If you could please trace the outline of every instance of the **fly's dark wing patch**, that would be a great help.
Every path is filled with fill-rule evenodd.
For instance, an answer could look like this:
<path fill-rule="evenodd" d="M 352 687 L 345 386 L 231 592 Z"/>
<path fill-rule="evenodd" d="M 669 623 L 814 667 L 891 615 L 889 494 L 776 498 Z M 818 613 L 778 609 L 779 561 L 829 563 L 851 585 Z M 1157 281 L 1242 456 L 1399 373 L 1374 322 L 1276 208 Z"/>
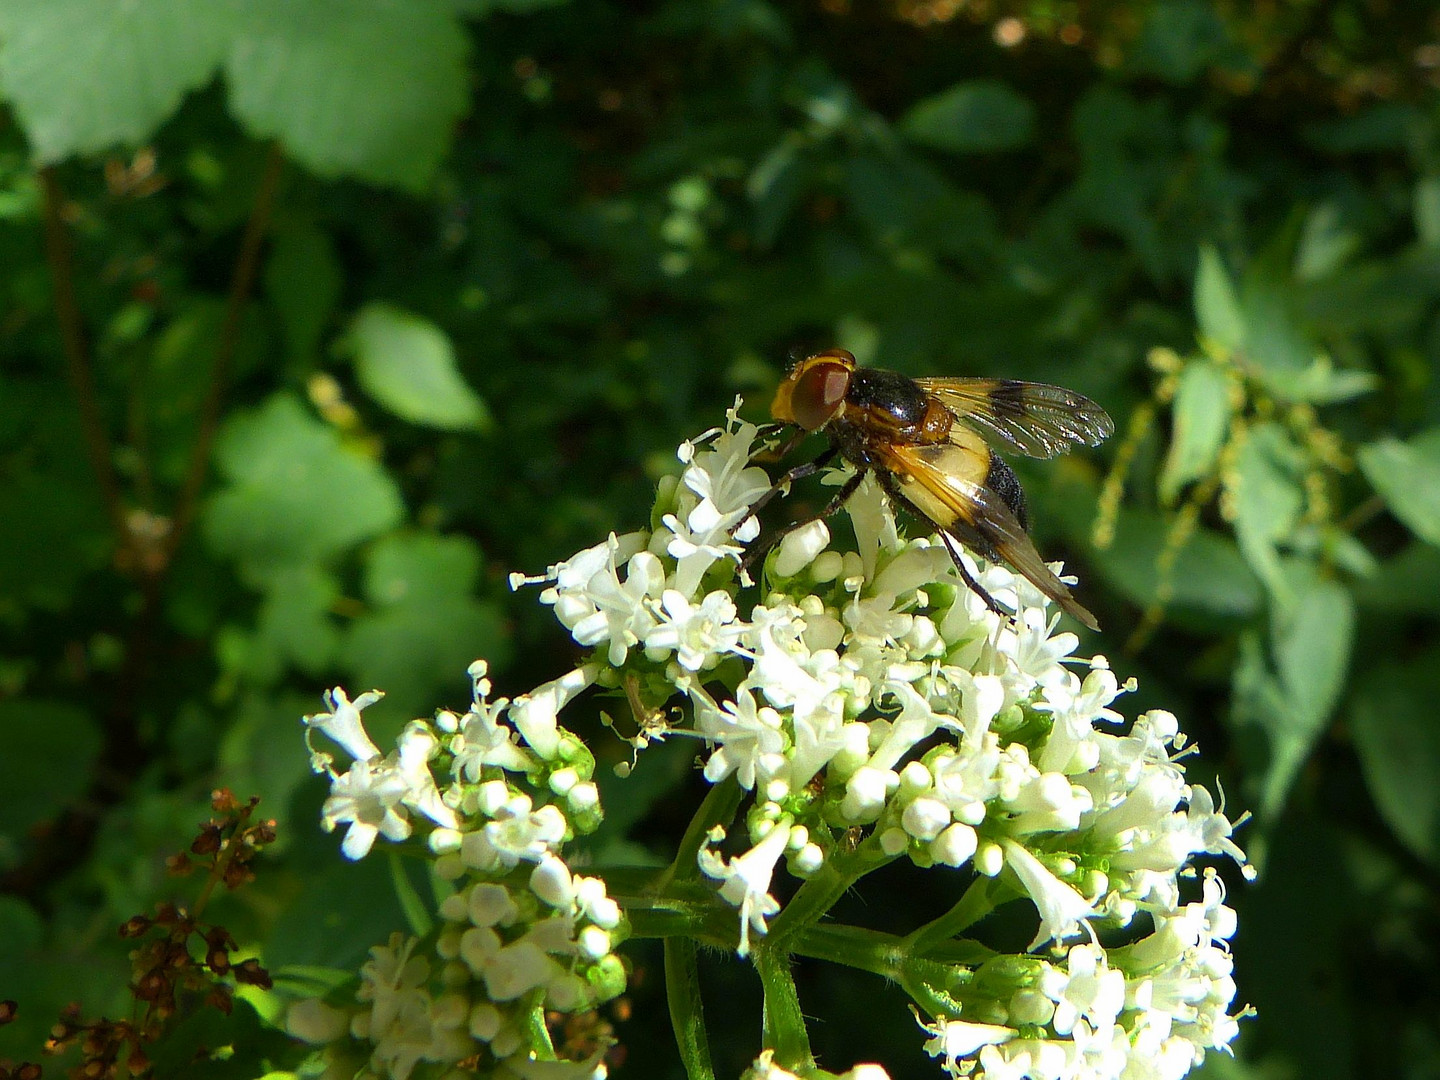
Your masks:
<path fill-rule="evenodd" d="M 1078 444 L 1095 446 L 1113 433 L 1114 423 L 1102 407 L 1086 397 L 1062 387 L 1014 380 L 943 378 L 923 378 L 915 381 L 927 392 L 937 398 L 960 419 L 971 424 L 1001 446 L 1033 457 L 1048 458 L 1068 451 Z"/>
<path fill-rule="evenodd" d="M 973 449 L 957 445 L 942 448 L 901 446 L 889 447 L 886 464 L 893 474 L 893 481 L 907 502 L 935 526 L 972 545 L 976 539 L 982 554 L 997 555 L 1045 594 L 1085 625 L 1097 629 L 1096 618 L 1077 601 L 1067 586 L 1049 569 L 1005 496 L 990 486 L 991 471 L 983 482 L 963 465 L 977 460 Z"/>

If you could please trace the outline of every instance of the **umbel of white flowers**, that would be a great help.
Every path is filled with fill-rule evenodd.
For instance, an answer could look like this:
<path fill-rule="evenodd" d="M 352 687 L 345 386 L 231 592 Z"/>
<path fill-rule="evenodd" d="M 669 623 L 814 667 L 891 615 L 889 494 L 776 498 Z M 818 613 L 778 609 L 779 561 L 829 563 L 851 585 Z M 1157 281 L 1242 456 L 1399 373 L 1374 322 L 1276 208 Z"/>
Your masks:
<path fill-rule="evenodd" d="M 684 733 L 704 747 L 704 776 L 713 784 L 731 777 L 754 798 L 745 820 L 747 850 L 724 857 L 718 828 L 698 862 L 739 915 L 738 950 L 743 956 L 781 907 L 771 890 L 777 868 L 806 879 L 860 830 L 889 854 L 948 875 L 1004 877 L 1033 902 L 1039 924 L 1029 949 L 955 992 L 953 1013 L 920 1020 L 925 1048 L 953 1078 L 1181 1078 L 1212 1049 L 1227 1050 L 1238 1029 L 1228 943 L 1236 924 L 1215 871 L 1189 865 L 1197 854 L 1230 856 L 1251 876 L 1229 821 L 1204 787 L 1188 783 L 1180 760 L 1188 751 L 1173 714 L 1154 709 L 1128 724 L 1110 705 L 1125 691 L 1102 656 L 1081 660 L 1042 593 L 1004 568 L 966 557 L 969 571 L 1015 618 L 1001 619 L 960 578 L 937 539 L 902 539 L 881 491 L 867 480 L 848 504 L 859 551 L 835 551 L 822 521 L 789 534 L 767 561 L 759 594 L 737 571 L 738 558 L 760 527 L 747 510 L 771 482 L 756 464 L 759 429 L 737 417 L 738 400 L 725 425 L 680 446 L 681 476 L 661 484 L 651 530 L 617 535 L 513 586 L 533 583 L 590 659 L 573 671 L 516 699 L 491 701 L 483 664 L 472 668 L 476 698 L 468 713 L 412 723 L 386 758 L 365 735 L 358 712 L 377 696 L 329 692 L 330 711 L 306 718 L 354 759 L 345 774 L 312 748 L 313 765 L 333 780 L 321 824 L 347 826 L 344 853 L 362 858 L 378 836 L 403 841 L 419 825 L 457 892 L 440 909 L 448 924 L 430 958 L 400 939 L 375 949 L 361 979 L 362 1008 L 347 1013 L 312 1003 L 291 1028 L 336 1047 L 343 1028 L 370 1047 L 369 1069 L 404 1080 L 417 1062 L 457 1062 L 483 1051 L 498 1077 L 539 1065 L 514 1003 L 539 992 L 548 1008 L 577 1012 L 621 992 L 625 974 L 612 950 L 626 924 L 598 878 L 575 878 L 561 860 L 563 843 L 600 820 L 590 752 L 557 722 L 560 711 L 586 687 L 625 688 L 633 700 L 660 704 L 682 695 L 684 721 L 650 719 L 636 744 Z M 1132 943 L 1106 949 L 1095 938 L 1097 928 L 1132 928 Z M 604 1075 L 599 1056 L 565 1064 L 574 1076 Z M 763 1054 L 749 1074 L 779 1080 L 789 1075 Z M 877 1066 L 856 1066 L 856 1077 L 884 1076 Z M 528 888 L 515 870 L 532 865 Z"/>

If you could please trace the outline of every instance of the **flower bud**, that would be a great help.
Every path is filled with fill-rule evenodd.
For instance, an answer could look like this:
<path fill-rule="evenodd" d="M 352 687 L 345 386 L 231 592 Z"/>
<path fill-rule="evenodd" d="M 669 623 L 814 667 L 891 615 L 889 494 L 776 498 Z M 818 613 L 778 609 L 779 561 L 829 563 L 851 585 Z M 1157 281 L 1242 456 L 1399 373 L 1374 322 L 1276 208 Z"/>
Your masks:
<path fill-rule="evenodd" d="M 954 867 L 960 867 L 976 853 L 978 840 L 974 829 L 968 825 L 958 822 L 949 825 L 936 837 L 929 849 L 931 857 L 941 864 Z"/>
<path fill-rule="evenodd" d="M 817 519 L 787 534 L 780 544 L 772 566 L 774 573 L 781 578 L 793 577 L 811 563 L 830 543 L 829 529 L 822 520 Z"/>
<path fill-rule="evenodd" d="M 975 856 L 975 865 L 978 872 L 987 877 L 994 877 L 999 874 L 1004 865 L 1004 853 L 998 844 L 988 841 L 977 849 Z"/>
<path fill-rule="evenodd" d="M 906 832 L 917 839 L 924 841 L 934 840 L 951 822 L 951 813 L 945 804 L 934 798 L 920 797 L 911 802 L 904 810 L 902 816 L 902 824 Z"/>
<path fill-rule="evenodd" d="M 291 1004 L 285 1015 L 285 1029 L 290 1035 L 312 1045 L 321 1045 L 336 1041 L 346 1034 L 350 1024 L 350 1015 L 317 999 L 304 999 Z"/>

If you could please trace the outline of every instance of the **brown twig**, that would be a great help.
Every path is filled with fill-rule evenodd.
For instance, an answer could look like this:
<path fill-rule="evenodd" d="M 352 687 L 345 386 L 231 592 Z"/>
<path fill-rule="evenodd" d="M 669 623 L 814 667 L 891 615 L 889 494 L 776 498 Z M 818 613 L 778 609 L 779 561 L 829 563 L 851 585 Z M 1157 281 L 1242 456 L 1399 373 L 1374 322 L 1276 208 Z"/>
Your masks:
<path fill-rule="evenodd" d="M 269 227 L 275 195 L 284 166 L 283 150 L 276 142 L 271 147 L 243 238 L 227 300 L 225 316 L 211 369 L 209 384 L 184 484 L 177 499 L 165 548 L 164 566 L 168 565 L 194 519 L 219 424 L 221 404 L 238 339 L 242 314 L 258 271 L 263 240 Z"/>
<path fill-rule="evenodd" d="M 60 330 L 68 377 L 77 400 L 84 437 L 106 512 L 122 552 L 131 546 L 130 532 L 113 461 L 110 440 L 101 411 L 93 373 L 85 346 L 83 325 L 75 293 L 73 264 L 63 216 L 64 197 L 53 167 L 47 166 L 38 170 L 43 207 L 46 253 L 52 279 L 55 308 Z"/>

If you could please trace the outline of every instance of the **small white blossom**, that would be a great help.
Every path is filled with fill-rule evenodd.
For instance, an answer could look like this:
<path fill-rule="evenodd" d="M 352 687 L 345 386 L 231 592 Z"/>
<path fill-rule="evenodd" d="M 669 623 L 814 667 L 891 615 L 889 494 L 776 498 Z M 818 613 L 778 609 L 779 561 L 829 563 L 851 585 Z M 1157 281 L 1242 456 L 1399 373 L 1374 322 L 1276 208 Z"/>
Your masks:
<path fill-rule="evenodd" d="M 958 1059 L 969 1057 L 982 1047 L 1006 1042 L 1016 1037 L 1017 1032 L 1005 1026 L 966 1022 L 961 1020 L 937 1020 L 928 1024 L 921 1020 L 917 1012 L 916 1019 L 923 1031 L 930 1035 L 923 1048 L 930 1056 L 942 1059 L 942 1066 L 953 1078 L 966 1075 Z"/>
<path fill-rule="evenodd" d="M 1088 901 L 1071 887 L 1060 881 L 1031 853 L 1015 841 L 1007 839 L 1001 842 L 1005 860 L 1037 907 L 1042 921 L 1036 936 L 1029 946 L 1031 950 L 1050 940 L 1058 941 L 1081 932 L 1087 919 L 1095 914 Z"/>
<path fill-rule="evenodd" d="M 326 799 L 321 812 L 321 826 L 328 832 L 340 824 L 350 823 L 341 849 L 348 859 L 357 860 L 368 854 L 377 836 L 382 835 L 395 842 L 409 838 L 412 826 L 400 809 L 410 789 L 405 777 L 390 764 L 367 759 L 355 761 L 347 772 L 333 779 L 330 797 Z"/>
<path fill-rule="evenodd" d="M 303 718 L 308 729 L 321 731 L 337 743 L 356 761 L 366 761 L 380 756 L 380 752 L 366 732 L 360 715 L 363 709 L 383 698 L 383 692 L 373 690 L 362 694 L 352 703 L 343 688 L 336 687 L 324 693 L 325 702 L 330 708 L 329 712 L 308 715 Z"/>
<path fill-rule="evenodd" d="M 673 651 L 680 665 L 688 671 L 695 672 L 712 667 L 722 654 L 733 651 L 745 628 L 736 623 L 737 609 L 727 592 L 714 590 L 698 605 L 692 604 L 679 590 L 669 589 L 662 595 L 660 621 L 645 637 L 644 644 L 648 654 L 661 656 Z"/>
<path fill-rule="evenodd" d="M 744 854 L 724 861 L 708 847 L 702 847 L 698 853 L 699 865 L 706 875 L 721 881 L 720 895 L 729 903 L 739 908 L 740 920 L 740 943 L 737 951 L 742 956 L 748 954 L 750 931 L 763 935 L 767 931 L 766 919 L 780 910 L 780 904 L 768 893 L 776 864 L 783 855 L 789 840 L 791 819 L 785 816 L 774 825 L 761 841 Z"/>
<path fill-rule="evenodd" d="M 559 746 L 558 713 L 578 694 L 592 684 L 597 675 L 598 666 L 591 664 L 574 670 L 559 678 L 545 684 L 528 694 L 522 695 L 510 703 L 507 715 L 527 744 L 544 760 L 552 760 Z"/>
<path fill-rule="evenodd" d="M 704 774 L 707 780 L 715 784 L 733 772 L 744 789 L 753 790 L 759 778 L 772 774 L 785 765 L 781 752 L 785 746 L 780 716 L 775 709 L 761 706 L 747 687 L 742 684 L 734 699 L 718 706 L 697 687 L 691 695 L 696 704 L 695 729 L 709 741 L 719 745 L 705 764 Z"/>

